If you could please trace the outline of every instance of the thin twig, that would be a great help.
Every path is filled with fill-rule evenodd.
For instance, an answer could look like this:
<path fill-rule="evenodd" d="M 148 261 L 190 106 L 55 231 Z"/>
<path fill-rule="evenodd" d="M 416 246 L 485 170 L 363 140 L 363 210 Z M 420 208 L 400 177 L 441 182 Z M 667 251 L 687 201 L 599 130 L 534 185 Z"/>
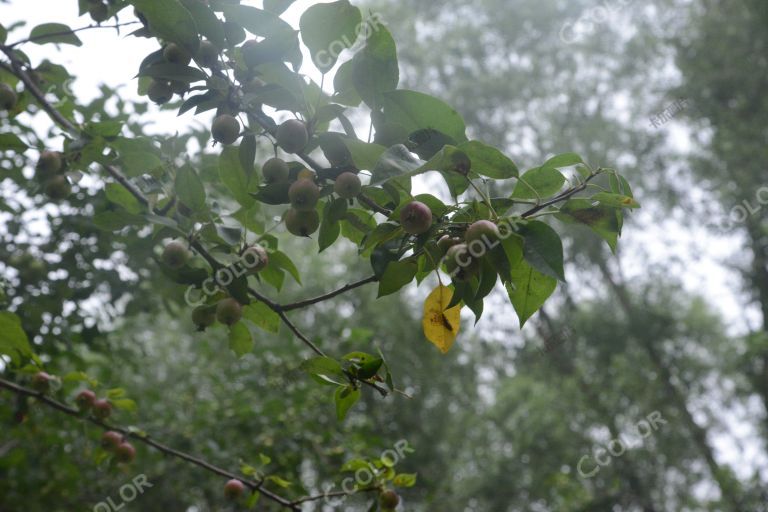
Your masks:
<path fill-rule="evenodd" d="M 112 25 L 107 25 L 95 24 L 75 29 L 71 29 L 64 31 L 50 33 L 24 39 L 7 45 L 8 48 L 13 48 L 19 45 L 29 42 L 33 42 L 37 40 L 67 35 L 90 29 L 109 28 L 114 28 L 116 29 L 121 27 L 142 23 L 139 21 L 130 21 L 132 22 L 119 23 Z"/>

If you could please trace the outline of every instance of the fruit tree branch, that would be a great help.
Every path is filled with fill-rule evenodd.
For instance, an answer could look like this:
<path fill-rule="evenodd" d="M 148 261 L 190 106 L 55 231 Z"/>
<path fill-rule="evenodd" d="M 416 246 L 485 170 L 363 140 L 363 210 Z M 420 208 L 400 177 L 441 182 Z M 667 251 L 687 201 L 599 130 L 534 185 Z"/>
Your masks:
<path fill-rule="evenodd" d="M 264 482 L 248 480 L 199 458 L 172 448 L 149 437 L 130 430 L 112 425 L 91 416 L 84 416 L 77 410 L 36 391 L 24 387 L 4 379 L 0 377 L 0 388 L 4 388 L 17 394 L 34 398 L 53 409 L 73 417 L 84 420 L 105 430 L 110 430 L 118 432 L 124 436 L 145 444 L 165 454 L 181 459 L 222 477 L 239 480 L 250 489 L 279 504 L 285 508 L 295 511 L 300 511 L 298 505 L 268 490 L 263 488 Z"/>
<path fill-rule="evenodd" d="M 593 172 L 580 184 L 570 188 L 555 197 L 536 206 L 528 210 L 521 215 L 522 218 L 527 218 L 548 207 L 570 198 L 579 192 L 587 188 L 588 183 L 598 175 L 602 174 L 602 171 L 598 170 L 597 172 Z"/>
<path fill-rule="evenodd" d="M 142 23 L 139 21 L 130 21 L 132 22 L 118 23 L 110 25 L 93 24 L 75 29 L 50 33 L 24 39 L 18 41 L 7 45 L 8 48 L 13 48 L 22 44 L 48 38 L 68 35 L 90 29 L 109 28 L 114 28 L 116 29 L 122 27 Z"/>
<path fill-rule="evenodd" d="M 306 307 L 332 298 L 364 285 L 378 281 L 378 276 L 373 275 L 353 283 L 348 284 L 338 289 L 320 296 L 300 301 L 294 303 L 281 305 L 280 308 L 283 311 L 289 311 Z"/>

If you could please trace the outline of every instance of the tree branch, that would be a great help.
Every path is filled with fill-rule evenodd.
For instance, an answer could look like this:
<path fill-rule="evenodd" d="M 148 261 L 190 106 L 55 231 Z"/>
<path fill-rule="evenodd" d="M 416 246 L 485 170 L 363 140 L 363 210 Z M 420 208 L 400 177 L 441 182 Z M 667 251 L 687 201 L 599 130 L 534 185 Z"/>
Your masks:
<path fill-rule="evenodd" d="M 90 29 L 110 28 L 114 28 L 116 29 L 121 27 L 142 23 L 139 21 L 130 21 L 132 22 L 119 23 L 112 25 L 107 25 L 95 24 L 75 29 L 70 29 L 65 31 L 55 32 L 33 37 L 27 38 L 7 45 L 8 48 L 12 48 L 25 43 L 47 38 L 68 35 Z"/>
<path fill-rule="evenodd" d="M 348 284 L 336 290 L 317 297 L 304 300 L 289 304 L 281 305 L 280 308 L 283 311 L 289 311 L 306 307 L 332 298 L 364 285 L 378 281 L 378 276 L 373 275 L 353 283 Z"/>
<path fill-rule="evenodd" d="M 151 438 L 123 428 L 112 425 L 91 416 L 83 416 L 79 411 L 40 393 L 1 378 L 0 379 L 0 388 L 4 388 L 17 394 L 34 398 L 53 409 L 73 417 L 84 420 L 105 430 L 112 430 L 120 433 L 124 436 L 145 444 L 165 454 L 184 460 L 219 476 L 239 480 L 251 490 L 259 493 L 284 507 L 294 511 L 300 511 L 300 507 L 291 501 L 263 488 L 264 482 L 248 480 L 199 458 L 172 448 Z"/>
<path fill-rule="evenodd" d="M 557 196 L 536 206 L 521 214 L 521 218 L 527 218 L 544 209 L 566 199 L 568 199 L 586 188 L 589 182 L 597 176 L 603 173 L 599 171 L 591 173 L 583 182 L 576 186 L 566 190 Z"/>

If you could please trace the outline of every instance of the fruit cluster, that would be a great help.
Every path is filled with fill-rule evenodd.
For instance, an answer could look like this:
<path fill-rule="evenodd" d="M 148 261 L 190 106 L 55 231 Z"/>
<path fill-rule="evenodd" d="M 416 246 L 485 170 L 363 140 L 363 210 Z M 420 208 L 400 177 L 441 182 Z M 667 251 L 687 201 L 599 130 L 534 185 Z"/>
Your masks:
<path fill-rule="evenodd" d="M 42 187 L 45 193 L 50 199 L 58 201 L 67 198 L 72 191 L 71 184 L 65 173 L 66 167 L 66 160 L 60 152 L 46 150 L 41 153 L 35 169 L 36 170 L 35 177 Z"/>

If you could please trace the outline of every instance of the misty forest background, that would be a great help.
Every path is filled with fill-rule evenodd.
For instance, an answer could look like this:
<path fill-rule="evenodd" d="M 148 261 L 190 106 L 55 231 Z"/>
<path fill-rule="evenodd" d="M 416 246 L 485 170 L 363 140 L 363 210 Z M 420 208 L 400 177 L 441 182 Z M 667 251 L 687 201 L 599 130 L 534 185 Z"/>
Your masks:
<path fill-rule="evenodd" d="M 338 424 L 326 389 L 295 373 L 297 347 L 286 332 L 261 338 L 257 352 L 240 360 L 222 346 L 217 332 L 195 334 L 185 304 L 158 300 L 157 289 L 178 286 L 159 276 L 125 279 L 106 266 L 77 277 L 93 291 L 107 285 L 113 297 L 127 295 L 117 306 L 92 304 L 83 331 L 69 332 L 64 324 L 45 343 L 61 374 L 86 367 L 90 375 L 123 388 L 141 405 L 131 422 L 178 447 L 217 461 L 235 461 L 245 453 L 269 455 L 271 473 L 319 491 L 350 455 L 375 456 L 403 438 L 414 448 L 398 469 L 419 474 L 415 487 L 402 491 L 404 511 L 768 511 L 768 222 L 758 194 L 768 178 L 768 6 L 764 0 L 654 0 L 647 2 L 606 1 L 611 16 L 600 18 L 594 2 L 578 0 L 378 0 L 364 5 L 382 14 L 397 41 L 403 86 L 438 95 L 459 110 L 473 135 L 506 150 L 522 169 L 553 154 L 574 151 L 595 165 L 614 166 L 630 179 L 643 208 L 629 216 L 617 255 L 587 230 L 567 239 L 567 283 L 522 332 L 502 293 L 474 330 L 470 314 L 452 351 L 444 357 L 422 337 L 419 303 L 427 291 L 418 288 L 376 301 L 374 288 L 362 288 L 296 317 L 318 339 L 333 339 L 340 354 L 376 341 L 393 361 L 398 382 L 414 399 L 369 397 Z M 221 510 L 221 482 L 142 446 L 130 471 L 104 471 L 88 457 L 96 439 L 75 422 L 34 406 L 23 424 L 14 423 L 17 401 L 7 392 L 0 395 L 0 511 L 71 511 L 102 500 L 135 474 L 145 473 L 154 487 L 127 511 Z M 25 252 L 39 255 L 65 248 L 61 258 L 76 264 L 78 247 L 57 237 L 68 229 L 53 229 L 48 238 L 31 237 L 29 248 L 0 246 L 0 272 L 35 303 L 18 313 L 28 325 L 39 325 L 62 308 L 65 284 L 40 292 L 34 268 L 5 263 Z M 352 249 L 296 258 L 305 277 L 304 297 L 367 273 Z M 657 410 L 666 422 L 589 478 L 578 475 L 577 462 L 614 438 L 636 434 L 635 424 Z M 74 225 L 95 254 L 109 254 L 117 240 L 100 234 L 79 215 L 74 214 L 48 220 L 53 226 Z M 27 221 L 11 219 L 4 230 L 17 233 L 32 229 Z M 364 510 L 364 501 L 353 496 L 337 510 Z M 679 105 L 672 120 L 652 123 L 669 105 Z M 732 209 L 747 200 L 754 213 L 739 217 Z M 321 502 L 306 510 L 332 510 Z M 582 18 L 575 31 L 562 28 Z"/>

